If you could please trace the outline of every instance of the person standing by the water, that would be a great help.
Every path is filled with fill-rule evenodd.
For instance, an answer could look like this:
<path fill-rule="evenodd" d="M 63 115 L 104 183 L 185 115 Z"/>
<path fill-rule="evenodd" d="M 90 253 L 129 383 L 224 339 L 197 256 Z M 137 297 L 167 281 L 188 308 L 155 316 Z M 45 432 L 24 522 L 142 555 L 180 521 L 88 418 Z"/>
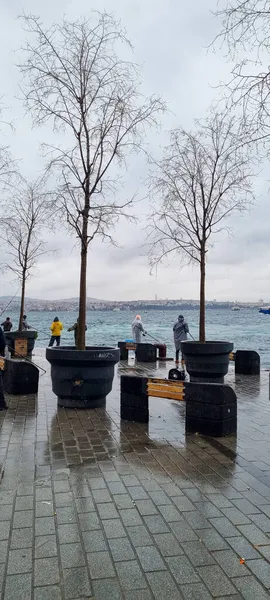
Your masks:
<path fill-rule="evenodd" d="M 53 343 L 56 342 L 56 346 L 60 346 L 60 339 L 63 328 L 63 324 L 59 321 L 58 317 L 55 317 L 50 327 L 51 331 L 51 336 L 49 344 L 49 347 L 51 347 L 55 344 Z"/>
<path fill-rule="evenodd" d="M 176 354 L 176 359 L 175 361 L 177 365 L 179 362 L 179 355 L 181 347 L 181 342 L 186 341 L 187 339 L 187 335 L 189 332 L 189 328 L 187 323 L 185 320 L 183 315 L 179 315 L 178 320 L 174 325 L 173 327 L 174 339 Z"/>
<path fill-rule="evenodd" d="M 28 323 L 27 320 L 27 316 L 25 315 L 23 315 L 22 326 L 22 330 L 26 330 L 31 329 L 31 327 Z"/>
<path fill-rule="evenodd" d="M 142 335 L 145 335 L 146 333 L 140 315 L 137 315 L 135 319 L 132 324 L 132 333 L 133 337 L 135 340 L 136 344 L 142 342 Z"/>
<path fill-rule="evenodd" d="M 5 399 L 4 394 L 3 377 L 3 373 L 1 369 L 0 370 L 0 410 L 4 410 L 8 408 Z M 0 356 L 3 357 L 5 356 L 5 350 L 6 342 L 4 334 L 2 329 L 0 326 Z"/>
<path fill-rule="evenodd" d="M 12 331 L 11 330 L 13 325 L 11 321 L 10 317 L 6 317 L 5 321 L 0 325 L 3 327 L 3 331 L 6 332 Z"/>
<path fill-rule="evenodd" d="M 78 328 L 78 324 L 79 318 L 78 318 L 74 325 L 69 328 L 68 327 L 68 332 L 74 331 L 74 335 L 75 345 L 77 345 Z M 85 331 L 87 331 L 87 327 L 85 324 Z"/>

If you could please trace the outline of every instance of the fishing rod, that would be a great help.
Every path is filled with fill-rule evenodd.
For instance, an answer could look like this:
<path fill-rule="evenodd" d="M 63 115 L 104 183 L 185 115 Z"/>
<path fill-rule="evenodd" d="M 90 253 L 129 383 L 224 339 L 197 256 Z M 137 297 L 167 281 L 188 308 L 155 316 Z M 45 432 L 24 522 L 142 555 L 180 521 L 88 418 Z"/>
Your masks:
<path fill-rule="evenodd" d="M 43 368 L 38 365 L 31 360 L 21 354 L 16 350 L 16 355 L 17 355 L 21 358 L 33 365 L 37 367 L 40 371 L 41 369 L 45 375 L 47 371 Z M 7 348 L 12 352 L 15 352 L 13 348 L 7 344 Z"/>
<path fill-rule="evenodd" d="M 50 337 L 51 337 L 50 326 L 48 326 L 48 330 L 46 332 L 44 329 L 40 328 L 38 329 L 38 333 L 41 332 L 44 336 L 45 334 L 47 338 Z M 63 329 L 63 331 L 68 332 L 68 329 Z"/>
<path fill-rule="evenodd" d="M 6 312 L 7 309 L 13 301 L 14 299 L 17 295 L 19 291 L 21 286 L 20 286 L 17 291 L 8 303 L 5 308 L 4 308 L 0 314 L 0 318 L 4 312 Z"/>
<path fill-rule="evenodd" d="M 158 343 L 161 344 L 161 342 L 152 335 L 147 332 L 144 333 Z"/>
<path fill-rule="evenodd" d="M 157 342 L 157 343 L 162 344 L 162 343 L 153 336 L 147 332 L 144 333 L 147 335 Z M 195 339 L 189 331 L 189 334 L 193 341 L 197 341 Z"/>

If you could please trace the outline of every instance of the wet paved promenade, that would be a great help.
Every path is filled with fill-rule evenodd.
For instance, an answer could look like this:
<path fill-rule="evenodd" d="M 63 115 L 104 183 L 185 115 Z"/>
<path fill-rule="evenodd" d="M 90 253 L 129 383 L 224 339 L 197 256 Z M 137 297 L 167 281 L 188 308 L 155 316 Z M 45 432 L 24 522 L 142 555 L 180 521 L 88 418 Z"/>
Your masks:
<path fill-rule="evenodd" d="M 58 409 L 56 399 L 51 390 L 49 369 L 41 351 L 36 350 L 34 360 L 49 372 L 40 378 L 39 397 L 13 397 L 9 399 L 10 410 L 0 414 L 1 427 L 0 442 L 1 463 L 0 508 L 0 572 L 3 600 L 58 600 L 62 599 L 129 600 L 193 600 L 229 599 L 263 600 L 270 597 L 270 414 L 268 373 L 262 373 L 260 378 L 229 375 L 228 382 L 234 385 L 238 398 L 238 436 L 219 439 L 185 436 L 185 404 L 156 399 L 150 400 L 150 423 L 146 425 L 120 422 L 119 379 L 115 378 L 114 390 L 108 399 L 106 411 L 69 411 Z M 161 364 L 159 371 L 149 369 L 151 375 L 167 376 L 169 364 Z"/>

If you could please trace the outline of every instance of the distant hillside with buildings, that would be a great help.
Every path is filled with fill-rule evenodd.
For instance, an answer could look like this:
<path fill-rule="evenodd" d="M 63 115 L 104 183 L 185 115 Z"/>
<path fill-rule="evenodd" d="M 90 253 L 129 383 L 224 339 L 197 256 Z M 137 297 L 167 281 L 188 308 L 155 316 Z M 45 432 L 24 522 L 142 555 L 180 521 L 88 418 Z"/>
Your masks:
<path fill-rule="evenodd" d="M 111 301 L 87 298 L 87 311 L 109 311 L 113 310 L 118 311 L 124 310 L 126 311 L 155 310 L 177 310 L 198 309 L 199 305 L 199 301 L 190 299 L 164 299 L 128 301 Z M 74 298 L 55 300 L 45 300 L 30 298 L 26 298 L 25 305 L 25 311 L 48 311 L 52 312 L 61 311 L 78 311 L 79 303 L 78 298 Z M 212 301 L 207 301 L 206 305 L 208 309 L 230 309 L 235 306 L 242 308 L 258 308 L 258 306 L 270 306 L 261 300 L 257 303 L 251 302 L 240 302 L 218 301 L 214 300 Z M 0 299 L 0 312 L 7 310 L 19 310 L 19 297 L 3 296 Z"/>

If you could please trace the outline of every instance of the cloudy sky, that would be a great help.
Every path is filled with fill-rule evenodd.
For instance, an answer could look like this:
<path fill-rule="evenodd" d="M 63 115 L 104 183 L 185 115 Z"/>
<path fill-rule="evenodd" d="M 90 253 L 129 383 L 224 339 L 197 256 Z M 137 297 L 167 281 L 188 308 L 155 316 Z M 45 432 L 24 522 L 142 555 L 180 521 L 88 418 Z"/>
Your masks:
<path fill-rule="evenodd" d="M 158 158 L 168 138 L 168 130 L 177 126 L 190 127 L 194 118 L 204 116 L 208 107 L 218 96 L 217 83 L 228 78 L 231 65 L 225 62 L 222 51 L 214 53 L 206 49 L 220 27 L 211 13 L 216 4 L 215 0 L 195 0 L 191 3 L 184 0 L 66 0 L 11 0 L 3 0 L 0 9 L 1 35 L 0 54 L 1 93 L 5 105 L 10 108 L 6 116 L 13 121 L 15 128 L 13 132 L 7 129 L 2 130 L 1 142 L 10 146 L 15 157 L 20 160 L 20 168 L 24 175 L 34 179 L 41 171 L 43 164 L 39 151 L 40 142 L 51 139 L 50 127 L 32 130 L 31 123 L 18 99 L 20 76 L 16 64 L 20 59 L 20 47 L 26 35 L 17 16 L 23 12 L 38 14 L 46 25 L 65 16 L 71 20 L 90 14 L 91 9 L 105 9 L 121 20 L 134 46 L 134 61 L 141 64 L 144 93 L 161 95 L 167 103 L 170 112 L 163 118 L 162 131 L 148 135 L 149 148 Z M 107 299 L 167 298 L 198 298 L 198 267 L 185 267 L 181 258 L 175 257 L 166 267 L 160 268 L 156 275 L 150 275 L 145 246 L 145 228 L 148 205 L 143 192 L 147 168 L 143 156 L 130 160 L 122 185 L 122 193 L 129 197 L 136 193 L 141 202 L 136 205 L 137 224 L 119 223 L 115 231 L 118 247 L 112 248 L 97 241 L 90 250 L 88 269 L 88 296 Z M 270 300 L 270 267 L 268 258 L 270 204 L 268 200 L 269 186 L 269 173 L 266 167 L 260 174 L 256 183 L 257 202 L 250 215 L 235 215 L 230 222 L 232 234 L 218 234 L 209 253 L 207 269 L 207 299 Z M 58 232 L 48 236 L 48 247 L 58 249 L 57 255 L 45 256 L 28 284 L 27 296 L 43 298 L 64 298 L 78 296 L 79 264 L 79 252 L 65 230 L 65 224 L 60 221 Z M 0 295 L 15 293 L 18 286 L 6 273 L 1 279 Z M 0 263 L 3 256 L 0 249 Z"/>

